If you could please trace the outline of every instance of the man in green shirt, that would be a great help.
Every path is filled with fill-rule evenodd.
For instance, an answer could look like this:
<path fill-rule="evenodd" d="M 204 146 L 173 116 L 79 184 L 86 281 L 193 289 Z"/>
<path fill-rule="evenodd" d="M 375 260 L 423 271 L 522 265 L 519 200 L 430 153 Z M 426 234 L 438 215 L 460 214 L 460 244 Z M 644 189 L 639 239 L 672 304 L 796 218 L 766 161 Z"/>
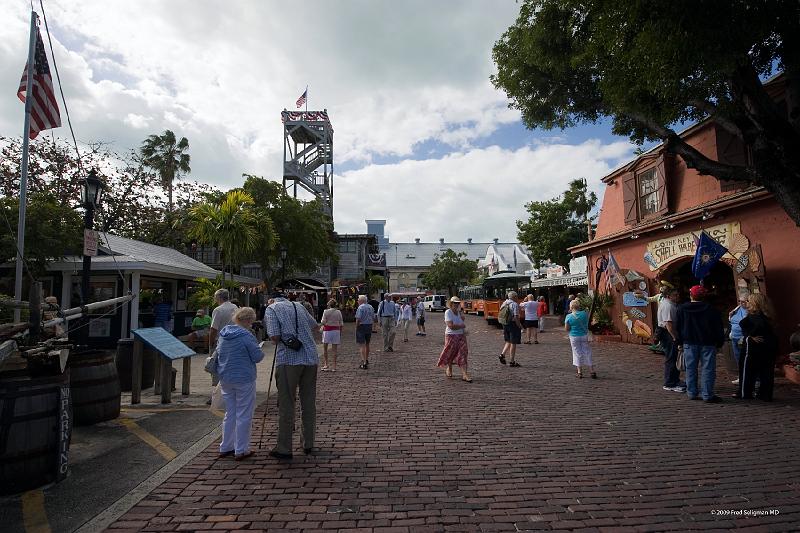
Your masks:
<path fill-rule="evenodd" d="M 193 331 L 188 335 L 187 340 L 192 345 L 198 342 L 204 346 L 206 346 L 211 324 L 212 322 L 211 317 L 207 316 L 204 309 L 199 309 L 191 325 Z"/>

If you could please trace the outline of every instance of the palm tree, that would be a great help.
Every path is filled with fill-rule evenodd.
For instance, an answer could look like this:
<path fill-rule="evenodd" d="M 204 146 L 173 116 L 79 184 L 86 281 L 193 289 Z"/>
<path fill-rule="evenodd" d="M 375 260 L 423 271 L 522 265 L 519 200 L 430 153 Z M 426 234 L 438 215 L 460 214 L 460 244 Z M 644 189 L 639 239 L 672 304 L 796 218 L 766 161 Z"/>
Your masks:
<path fill-rule="evenodd" d="M 156 171 L 161 179 L 161 184 L 168 192 L 168 214 L 173 212 L 173 181 L 183 173 L 190 173 L 190 155 L 184 152 L 189 148 L 188 140 L 183 136 L 178 142 L 174 133 L 170 130 L 165 130 L 162 135 L 151 135 L 143 142 L 140 150 L 144 164 Z"/>
<path fill-rule="evenodd" d="M 198 240 L 199 243 L 215 246 L 221 253 L 223 282 L 225 278 L 225 268 L 226 262 L 233 277 L 233 264 L 238 264 L 254 251 L 259 237 L 257 229 L 257 220 L 251 207 L 255 202 L 249 194 L 239 190 L 234 190 L 227 193 L 222 202 L 218 205 L 206 202 L 193 206 L 189 211 L 189 236 Z"/>

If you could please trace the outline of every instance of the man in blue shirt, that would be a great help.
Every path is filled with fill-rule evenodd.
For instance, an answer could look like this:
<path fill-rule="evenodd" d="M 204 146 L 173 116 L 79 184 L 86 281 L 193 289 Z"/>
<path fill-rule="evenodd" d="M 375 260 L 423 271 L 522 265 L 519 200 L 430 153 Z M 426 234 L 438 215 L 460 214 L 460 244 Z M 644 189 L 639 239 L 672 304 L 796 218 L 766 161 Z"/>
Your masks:
<path fill-rule="evenodd" d="M 393 352 L 393 344 L 396 332 L 395 329 L 399 308 L 392 300 L 390 294 L 386 293 L 383 300 L 380 304 L 378 310 L 378 318 L 383 334 L 383 350 L 386 352 Z"/>
<path fill-rule="evenodd" d="M 371 338 L 373 321 L 375 312 L 372 306 L 367 303 L 367 298 L 364 294 L 358 297 L 359 305 L 355 312 L 356 332 L 356 341 L 358 345 L 362 361 L 359 368 L 364 370 L 368 369 L 369 346 Z"/>
<path fill-rule="evenodd" d="M 292 440 L 294 425 L 296 391 L 299 389 L 302 417 L 301 443 L 305 454 L 312 453 L 315 441 L 316 395 L 316 384 L 319 359 L 314 336 L 318 324 L 300 303 L 288 301 L 282 293 L 273 293 L 274 303 L 267 308 L 264 318 L 267 332 L 270 338 L 277 346 L 275 366 L 276 384 L 278 392 L 279 420 L 277 443 L 269 455 L 281 459 L 292 459 Z M 285 344 L 294 335 L 303 345 L 295 351 Z"/>

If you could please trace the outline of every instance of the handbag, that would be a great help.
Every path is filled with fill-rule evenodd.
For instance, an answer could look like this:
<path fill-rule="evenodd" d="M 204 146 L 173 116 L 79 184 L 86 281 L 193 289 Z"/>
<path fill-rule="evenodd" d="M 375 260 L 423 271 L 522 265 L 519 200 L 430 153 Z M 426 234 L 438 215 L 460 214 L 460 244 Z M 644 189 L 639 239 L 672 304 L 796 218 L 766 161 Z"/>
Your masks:
<path fill-rule="evenodd" d="M 281 331 L 281 342 L 288 348 L 294 351 L 298 351 L 304 346 L 297 336 L 299 332 L 299 328 L 297 307 L 295 303 L 291 301 L 295 314 L 295 333 L 284 336 Z M 281 327 L 280 320 L 277 319 L 277 315 L 273 308 L 272 312 L 276 314 L 276 318 L 280 331 Z"/>
<path fill-rule="evenodd" d="M 213 375 L 218 375 L 218 351 L 215 349 L 211 356 L 207 357 L 204 368 L 205 371 Z"/>
<path fill-rule="evenodd" d="M 226 406 L 222 395 L 221 386 L 222 385 L 218 384 L 212 389 L 211 405 L 211 409 L 224 411 Z"/>

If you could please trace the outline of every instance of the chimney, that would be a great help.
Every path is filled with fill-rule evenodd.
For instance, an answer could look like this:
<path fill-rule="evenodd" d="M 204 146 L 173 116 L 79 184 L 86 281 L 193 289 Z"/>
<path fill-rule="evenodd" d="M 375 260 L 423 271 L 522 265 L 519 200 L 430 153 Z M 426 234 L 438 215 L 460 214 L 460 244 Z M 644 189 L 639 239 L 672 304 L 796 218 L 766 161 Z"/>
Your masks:
<path fill-rule="evenodd" d="M 420 238 L 415 238 L 415 243 L 418 244 L 420 243 Z"/>
<path fill-rule="evenodd" d="M 494 238 L 493 241 L 495 245 L 498 244 L 499 240 L 499 238 Z"/>
<path fill-rule="evenodd" d="M 445 243 L 445 239 L 444 238 L 440 238 L 439 240 L 440 244 L 444 244 Z"/>
<path fill-rule="evenodd" d="M 467 242 L 468 244 L 472 244 L 472 238 L 467 238 Z"/>

